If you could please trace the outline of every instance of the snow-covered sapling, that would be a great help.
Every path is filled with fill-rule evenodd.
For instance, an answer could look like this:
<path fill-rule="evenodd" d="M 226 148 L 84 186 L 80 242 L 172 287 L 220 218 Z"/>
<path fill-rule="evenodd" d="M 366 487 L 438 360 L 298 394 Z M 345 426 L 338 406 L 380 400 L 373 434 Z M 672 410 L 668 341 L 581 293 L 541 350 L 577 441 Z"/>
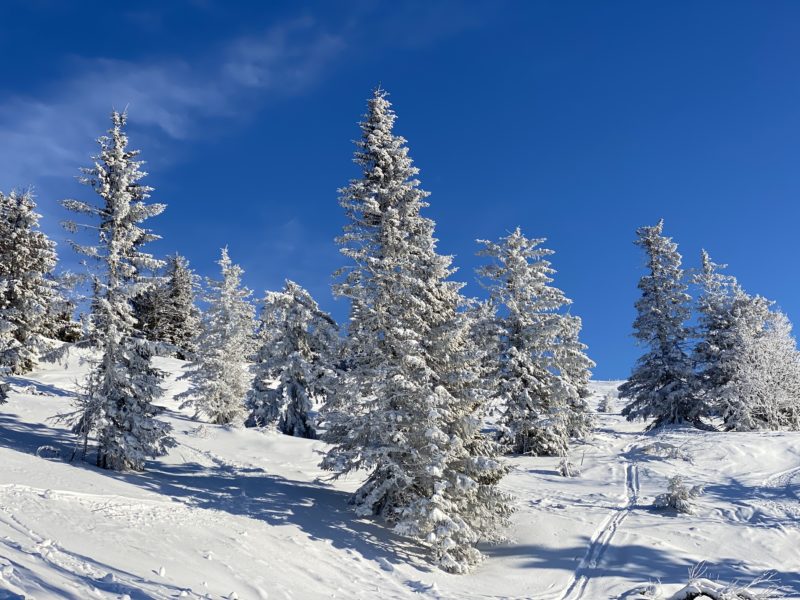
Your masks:
<path fill-rule="evenodd" d="M 653 584 L 627 592 L 624 597 L 633 600 L 775 600 L 787 597 L 778 588 L 771 583 L 774 573 L 770 572 L 755 578 L 748 583 L 735 582 L 730 584 L 707 578 L 704 562 L 690 568 L 687 585 L 667 597 L 660 584 Z"/>
<path fill-rule="evenodd" d="M 641 448 L 641 452 L 648 455 L 664 458 L 683 460 L 689 462 L 693 461 L 691 457 L 682 447 L 666 442 L 660 441 L 656 441 Z"/>
<path fill-rule="evenodd" d="M 605 394 L 601 399 L 598 404 L 597 411 L 603 413 L 607 413 L 612 412 L 613 408 L 613 396 L 610 394 Z"/>
<path fill-rule="evenodd" d="M 694 513 L 694 500 L 703 493 L 703 486 L 699 485 L 692 486 L 691 488 L 684 484 L 683 479 L 680 475 L 672 476 L 668 481 L 668 491 L 657 496 L 654 501 L 653 507 L 661 509 L 672 509 L 679 513 L 690 514 Z"/>
<path fill-rule="evenodd" d="M 559 462 L 558 469 L 559 474 L 564 477 L 578 477 L 581 472 L 578 466 L 569 461 L 569 459 L 565 457 Z"/>

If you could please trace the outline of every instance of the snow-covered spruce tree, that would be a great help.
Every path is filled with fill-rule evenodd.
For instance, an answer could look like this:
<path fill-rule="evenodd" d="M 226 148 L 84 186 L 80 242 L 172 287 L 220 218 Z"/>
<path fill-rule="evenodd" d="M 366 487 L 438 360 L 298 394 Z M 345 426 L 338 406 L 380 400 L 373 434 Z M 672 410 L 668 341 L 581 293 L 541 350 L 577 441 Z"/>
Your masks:
<path fill-rule="evenodd" d="M 728 382 L 732 374 L 732 365 L 739 350 L 739 346 L 735 329 L 734 305 L 745 299 L 740 295 L 742 291 L 734 277 L 720 272 L 726 265 L 715 264 L 704 249 L 701 253 L 701 269 L 692 277 L 692 281 L 699 291 L 696 304 L 698 317 L 695 335 L 697 339 L 692 356 L 697 377 L 696 390 L 709 406 L 713 405 L 722 386 Z"/>
<path fill-rule="evenodd" d="M 350 264 L 340 271 L 335 293 L 352 301 L 345 351 L 346 370 L 322 412 L 328 438 L 334 444 L 321 465 L 339 475 L 363 468 L 370 474 L 352 498 L 358 514 L 382 516 L 399 533 L 421 541 L 438 567 L 453 572 L 465 572 L 481 559 L 476 542 L 497 539 L 510 511 L 507 497 L 496 488 L 506 469 L 497 457 L 497 445 L 480 432 L 486 393 L 481 387 L 482 354 L 471 338 L 473 323 L 460 292 L 460 284 L 448 281 L 451 259 L 436 252 L 433 221 L 421 215 L 427 193 L 420 189 L 404 138 L 393 134 L 395 115 L 384 91 L 377 89 L 370 100 L 355 158 L 364 174 L 341 191 L 340 202 L 349 219 L 339 243 Z"/>
<path fill-rule="evenodd" d="M 734 320 L 733 332 L 737 345 L 737 351 L 726 365 L 729 372 L 728 380 L 716 390 L 715 404 L 727 430 L 747 431 L 765 429 L 800 429 L 800 357 L 788 318 L 782 312 L 769 310 L 770 303 L 760 297 L 751 297 L 741 292 L 737 295 L 732 312 Z"/>
<path fill-rule="evenodd" d="M 69 343 L 78 342 L 82 336 L 81 324 L 76 318 L 76 312 L 78 304 L 78 295 L 75 288 L 84 279 L 69 272 L 62 272 L 51 275 L 54 291 L 53 300 L 50 304 L 46 321 L 46 335 L 50 338 Z"/>
<path fill-rule="evenodd" d="M 30 190 L 21 193 L 13 191 L 7 195 L 0 193 L 0 277 L 6 282 L 5 291 L 0 297 L 0 316 L 11 326 L 11 344 L 0 349 L 0 362 L 17 374 L 27 372 L 35 367 L 41 351 L 45 349 L 44 337 L 48 332 L 48 320 L 51 304 L 55 301 L 54 284 L 51 275 L 56 263 L 55 244 L 38 227 L 40 215 L 36 213 L 36 205 Z"/>
<path fill-rule="evenodd" d="M 332 318 L 321 310 L 309 293 L 295 282 L 287 280 L 282 292 L 270 292 L 266 294 L 260 321 L 260 330 L 265 332 L 263 343 L 258 351 L 255 379 L 247 400 L 250 415 L 246 424 L 250 426 L 263 426 L 277 422 L 278 429 L 285 434 L 307 438 L 316 437 L 312 414 L 315 399 L 324 399 L 335 377 L 335 369 L 329 362 L 335 355 L 335 347 L 338 341 L 338 328 Z M 277 380 L 277 388 L 271 389 L 269 385 L 270 380 Z"/>
<path fill-rule="evenodd" d="M 481 368 L 482 388 L 487 391 L 487 403 L 486 410 L 487 414 L 495 415 L 502 414 L 504 407 L 498 395 L 494 392 L 499 365 L 501 337 L 501 330 L 498 322 L 496 306 L 492 298 L 481 301 L 473 300 L 469 309 L 471 316 L 471 337 L 475 344 L 481 349 L 483 356 L 481 362 Z"/>
<path fill-rule="evenodd" d="M 183 406 L 193 406 L 198 414 L 203 414 L 214 424 L 241 424 L 245 415 L 245 398 L 251 382 L 246 363 L 253 349 L 254 309 L 249 300 L 252 292 L 241 284 L 242 269 L 231 261 L 227 248 L 223 248 L 218 263 L 221 269 L 222 280 L 207 279 L 208 290 L 204 299 L 209 306 L 203 315 L 200 331 L 195 343 L 197 350 L 186 374 L 182 376 L 190 381 L 189 389 L 177 397 L 185 400 Z"/>
<path fill-rule="evenodd" d="M 131 300 L 135 322 L 135 329 L 140 332 L 143 336 L 152 341 L 157 341 L 155 336 L 153 330 L 158 319 L 162 304 L 160 298 L 165 280 L 157 273 L 152 273 L 152 285 L 133 298 Z"/>
<path fill-rule="evenodd" d="M 638 313 L 634 323 L 634 336 L 640 344 L 647 347 L 647 351 L 639 358 L 630 378 L 619 389 L 619 397 L 630 400 L 621 413 L 630 420 L 654 418 L 649 428 L 670 424 L 690 424 L 702 427 L 701 418 L 707 415 L 707 406 L 696 398 L 692 362 L 686 350 L 690 332 L 687 322 L 691 313 L 690 301 L 676 244 L 669 237 L 663 236 L 663 219 L 656 225 L 637 228 L 638 239 L 635 243 L 645 251 L 647 256 L 648 274 L 642 277 L 638 285 L 642 295 L 635 305 Z"/>
<path fill-rule="evenodd" d="M 541 247 L 544 239 L 527 239 L 518 228 L 498 243 L 480 240 L 484 247 L 478 255 L 489 257 L 492 261 L 477 270 L 493 301 L 502 309 L 497 321 L 499 339 L 493 387 L 506 410 L 501 421 L 503 442 L 514 452 L 537 455 L 566 455 L 570 435 L 584 436 L 592 425 L 587 402 L 590 369 L 595 365 L 585 354 L 586 346 L 579 342 L 580 318 L 558 312 L 570 303 L 561 290 L 551 286 L 554 271 L 546 257 L 554 252 Z"/>
<path fill-rule="evenodd" d="M 752 296 L 744 292 L 733 277 L 718 273 L 719 269 L 704 252 L 702 256 L 702 269 L 694 279 L 701 289 L 698 305 L 699 316 L 698 339 L 694 355 L 698 371 L 698 387 L 708 405 L 721 417 L 726 430 L 797 429 L 800 425 L 800 361 L 788 319 L 784 314 L 770 310 L 772 303 L 760 296 Z"/>
<path fill-rule="evenodd" d="M 141 225 L 144 221 L 163 212 L 165 205 L 146 203 L 152 189 L 139 182 L 146 175 L 141 169 L 143 163 L 136 158 L 140 152 L 128 149 L 128 140 L 124 130 L 127 115 L 114 111 L 111 116 L 112 126 L 107 135 L 99 138 L 100 152 L 93 167 L 83 170 L 82 183 L 92 187 L 101 199 L 99 205 L 77 200 L 66 200 L 62 203 L 68 210 L 91 217 L 96 223 L 82 226 L 70 221 L 64 224 L 73 233 L 80 227 L 97 230 L 99 238 L 95 245 L 83 245 L 73 242 L 75 250 L 100 264 L 92 281 L 96 292 L 93 304 L 95 333 L 99 356 L 78 398 L 77 413 L 73 415 L 74 429 L 85 436 L 96 430 L 98 440 L 97 465 L 103 468 L 143 470 L 147 458 L 161 455 L 176 442 L 170 437 L 170 425 L 155 419 L 157 410 L 152 401 L 161 394 L 162 373 L 152 366 L 150 344 L 135 332 L 130 299 L 151 284 L 143 273 L 159 268 L 161 262 L 141 250 L 144 244 L 158 237 Z"/>
<path fill-rule="evenodd" d="M 178 358 L 186 359 L 194 353 L 194 342 L 200 328 L 200 312 L 195 303 L 195 298 L 199 285 L 197 275 L 190 269 L 187 259 L 178 254 L 167 257 L 167 265 L 160 282 L 134 300 L 134 306 L 138 329 L 142 330 L 150 340 L 167 344 Z"/>
<path fill-rule="evenodd" d="M 186 258 L 180 255 L 176 254 L 167 258 L 166 279 L 160 298 L 162 305 L 160 317 L 154 329 L 154 334 L 157 340 L 170 344 L 175 347 L 179 358 L 186 359 L 195 351 L 194 340 L 200 328 L 201 313 L 195 302 L 196 293 L 199 287 L 198 276 L 192 271 Z"/>
<path fill-rule="evenodd" d="M 553 360 L 559 375 L 558 384 L 564 388 L 559 392 L 567 398 L 567 429 L 571 438 L 585 439 L 595 427 L 595 419 L 588 402 L 590 395 L 589 382 L 591 378 L 591 371 L 596 365 L 586 354 L 588 347 L 578 338 L 582 327 L 582 318 L 569 314 L 563 314 L 560 320 L 560 328 L 553 351 Z"/>

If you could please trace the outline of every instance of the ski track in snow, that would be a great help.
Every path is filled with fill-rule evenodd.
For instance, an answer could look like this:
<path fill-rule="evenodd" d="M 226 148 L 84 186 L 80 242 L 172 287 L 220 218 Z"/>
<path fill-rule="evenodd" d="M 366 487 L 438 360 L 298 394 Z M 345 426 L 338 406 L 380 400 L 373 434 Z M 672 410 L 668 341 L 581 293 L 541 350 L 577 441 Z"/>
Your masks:
<path fill-rule="evenodd" d="M 0 522 L 20 534 L 27 540 L 27 544 L 7 539 L 0 539 L 0 545 L 25 556 L 40 560 L 58 570 L 74 574 L 78 577 L 71 582 L 71 586 L 78 595 L 83 597 L 98 596 L 100 589 L 117 594 L 129 595 L 133 593 L 135 597 L 142 597 L 142 590 L 148 588 L 145 581 L 139 578 L 131 577 L 116 570 L 99 569 L 92 561 L 63 547 L 59 542 L 44 537 L 14 515 L 8 506 L 0 504 Z M 148 595 L 153 598 L 166 598 L 172 596 L 158 593 L 148 589 Z M 17 572 L 25 573 L 27 570 L 24 566 L 9 560 Z M 20 576 L 15 574 L 11 578 L 11 583 Z M 32 575 L 24 575 L 31 579 Z"/>
<path fill-rule="evenodd" d="M 636 505 L 639 495 L 639 466 L 635 461 L 627 460 L 623 463 L 625 476 L 625 500 L 613 510 L 594 533 L 586 552 L 562 594 L 559 596 L 559 600 L 578 600 L 584 597 L 587 585 L 592 576 L 591 571 L 597 568 L 606 551 L 610 546 L 617 531 Z M 635 444 L 628 445 L 621 454 L 626 457 Z"/>
<path fill-rule="evenodd" d="M 786 496 L 794 499 L 800 501 L 800 497 L 796 488 L 797 486 L 793 484 L 794 480 L 800 478 L 800 466 L 774 474 L 763 481 L 760 488 L 785 488 Z"/>
<path fill-rule="evenodd" d="M 800 466 L 778 472 L 764 479 L 756 491 L 756 499 L 762 502 L 773 512 L 784 515 L 787 522 L 800 526 L 800 495 L 797 488 L 800 483 Z M 776 492 L 782 494 L 776 498 Z"/>

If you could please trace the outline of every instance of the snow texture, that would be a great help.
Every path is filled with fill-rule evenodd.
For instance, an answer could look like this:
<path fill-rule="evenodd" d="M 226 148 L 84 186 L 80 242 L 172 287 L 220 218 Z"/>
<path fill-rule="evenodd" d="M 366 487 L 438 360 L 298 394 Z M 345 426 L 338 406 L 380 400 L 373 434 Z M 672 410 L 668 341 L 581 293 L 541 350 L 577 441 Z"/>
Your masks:
<path fill-rule="evenodd" d="M 36 456 L 38 448 L 49 445 L 67 459 L 74 439 L 69 430 L 48 420 L 56 412 L 66 410 L 89 366 L 86 350 L 74 350 L 65 364 L 43 363 L 29 375 L 15 378 L 0 419 L 0 597 L 96 599 L 195 598 L 286 598 L 484 599 L 489 598 L 581 599 L 623 598 L 630 589 L 658 580 L 666 598 L 687 586 L 687 572 L 704 560 L 710 582 L 750 581 L 765 571 L 775 570 L 771 582 L 749 588 L 752 593 L 775 586 L 788 598 L 800 598 L 800 432 L 714 432 L 677 428 L 646 434 L 642 425 L 613 414 L 598 414 L 598 429 L 585 450 L 580 478 L 563 478 L 555 471 L 559 458 L 519 456 L 508 459 L 513 468 L 499 486 L 517 498 L 507 543 L 482 548 L 487 559 L 469 575 L 452 575 L 430 567 L 419 550 L 377 523 L 353 517 L 347 499 L 363 482 L 357 477 L 327 482 L 317 463 L 326 443 L 261 430 L 194 423 L 175 396 L 186 388 L 187 363 L 171 358 L 154 358 L 157 367 L 165 372 L 162 419 L 172 426 L 177 446 L 148 464 L 145 473 L 109 473 L 90 464 Z M 674 518 L 649 507 L 675 471 L 706 490 L 695 502 L 695 514 Z M 656 441 L 681 447 L 695 458 L 693 462 L 654 457 L 640 450 Z M 590 403 L 593 407 L 619 382 L 593 382 Z"/>

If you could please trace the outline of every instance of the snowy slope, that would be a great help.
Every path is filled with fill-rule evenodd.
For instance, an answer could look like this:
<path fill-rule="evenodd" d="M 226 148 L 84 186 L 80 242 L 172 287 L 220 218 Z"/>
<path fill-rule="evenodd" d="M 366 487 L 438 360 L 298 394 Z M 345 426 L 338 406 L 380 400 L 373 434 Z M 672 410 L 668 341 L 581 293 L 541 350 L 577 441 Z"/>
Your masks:
<path fill-rule="evenodd" d="M 159 365 L 169 372 L 166 415 L 180 445 L 142 474 L 118 474 L 98 470 L 89 464 L 37 456 L 38 448 L 51 445 L 68 458 L 74 443 L 64 428 L 47 420 L 68 407 L 71 391 L 84 369 L 74 352 L 65 365 L 45 365 L 30 376 L 14 378 L 10 402 L 0 408 L 0 598 L 267 598 L 537 598 L 557 600 L 615 598 L 648 581 L 662 580 L 665 590 L 676 590 L 694 565 L 706 560 L 707 577 L 746 580 L 770 569 L 788 597 L 800 597 L 800 434 L 721 434 L 676 429 L 666 434 L 643 434 L 643 425 L 626 423 L 617 413 L 599 415 L 600 428 L 592 442 L 576 447 L 570 459 L 581 466 L 583 476 L 569 480 L 555 474 L 556 458 L 518 458 L 504 484 L 518 499 L 508 545 L 484 548 L 488 558 L 472 575 L 456 576 L 429 569 L 416 550 L 375 523 L 355 519 L 347 507 L 347 495 L 359 485 L 356 479 L 332 482 L 316 467 L 325 444 L 259 431 L 198 424 L 171 399 L 185 384 L 176 380 L 184 365 L 178 360 L 160 360 Z M 683 473 L 688 483 L 707 486 L 694 515 L 675 516 L 650 509 L 654 496 L 665 489 L 667 476 Z M 684 457 L 661 458 L 643 451 L 657 441 L 674 445 Z M 596 382 L 596 401 L 617 384 Z"/>

